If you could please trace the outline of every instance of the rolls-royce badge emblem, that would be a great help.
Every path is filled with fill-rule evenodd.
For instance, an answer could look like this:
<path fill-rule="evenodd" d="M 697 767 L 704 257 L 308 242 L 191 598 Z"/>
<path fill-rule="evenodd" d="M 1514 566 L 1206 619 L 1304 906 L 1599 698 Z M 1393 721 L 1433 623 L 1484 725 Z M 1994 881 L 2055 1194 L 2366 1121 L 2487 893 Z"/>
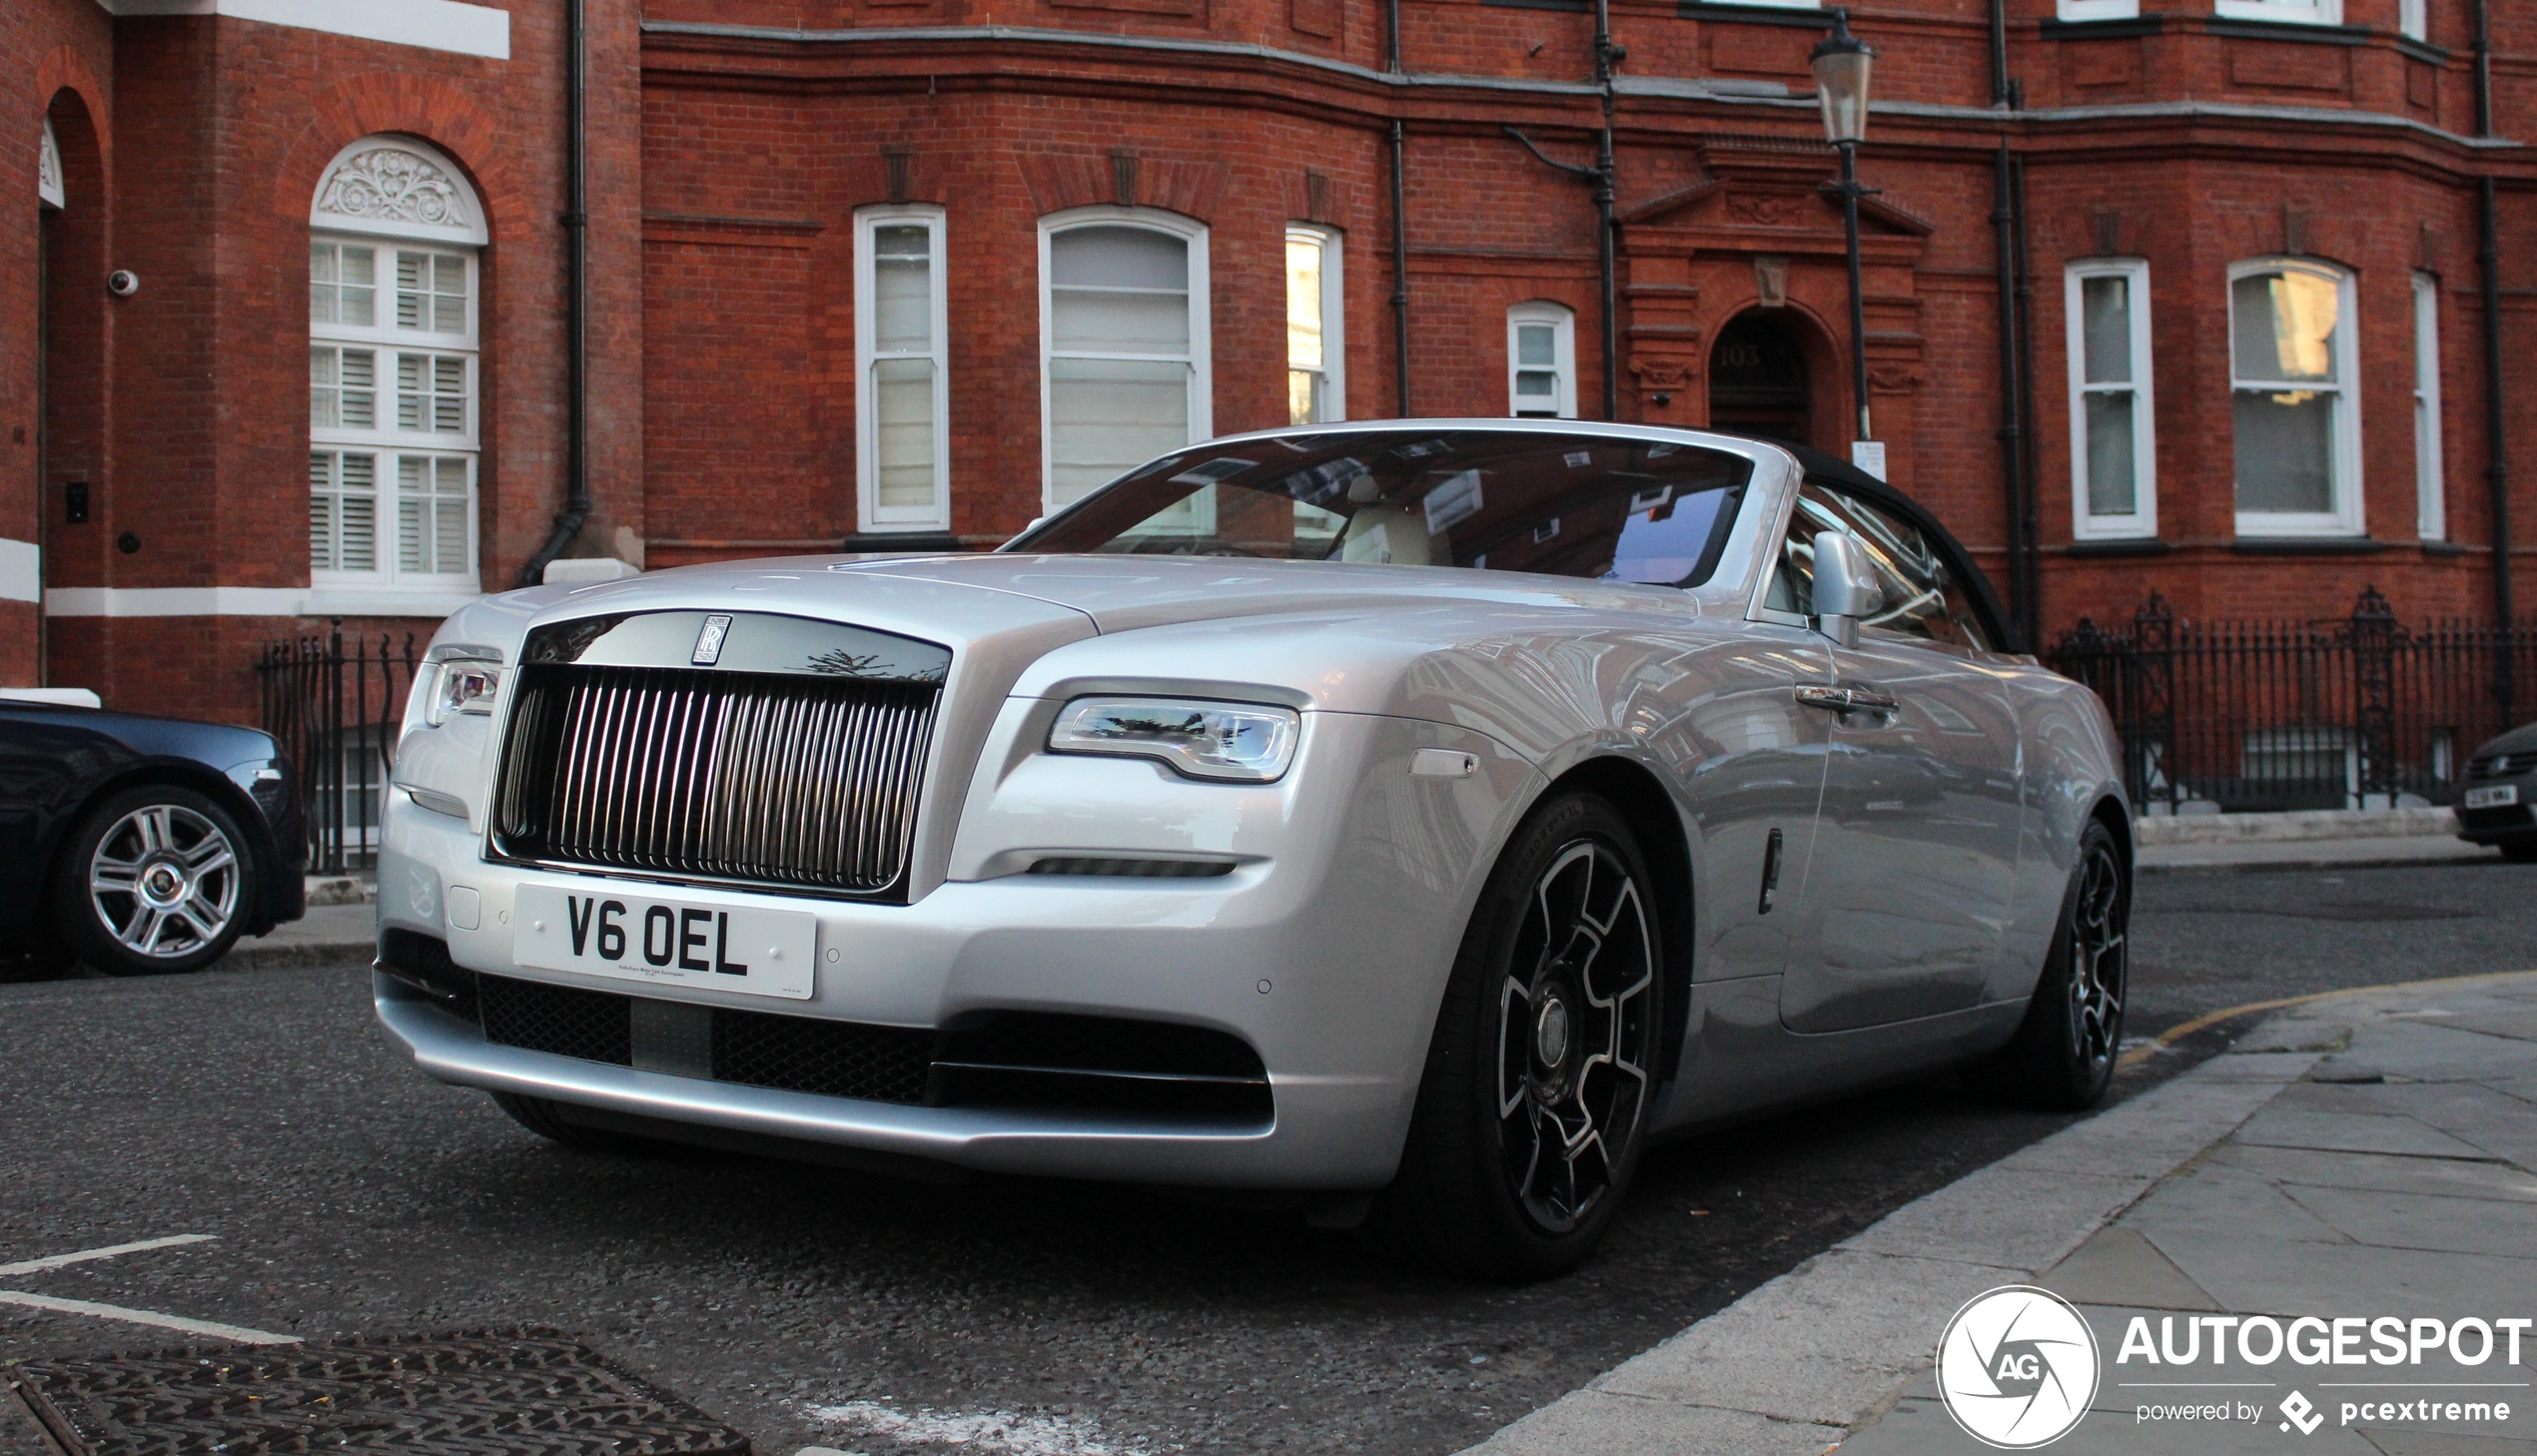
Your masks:
<path fill-rule="evenodd" d="M 713 614 L 705 618 L 691 653 L 691 665 L 710 666 L 716 664 L 733 619 L 728 614 Z"/>

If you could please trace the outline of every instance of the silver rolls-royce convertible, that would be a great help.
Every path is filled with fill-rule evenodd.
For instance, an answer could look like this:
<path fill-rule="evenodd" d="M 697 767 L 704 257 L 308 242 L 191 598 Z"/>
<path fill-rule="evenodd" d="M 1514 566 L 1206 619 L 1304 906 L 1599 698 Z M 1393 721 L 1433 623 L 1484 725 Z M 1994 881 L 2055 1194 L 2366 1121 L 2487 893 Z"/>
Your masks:
<path fill-rule="evenodd" d="M 2010 651 L 1989 586 L 1948 532 L 1904 495 L 1829 457 L 1724 435 L 1548 419 L 1339 423 L 1217 439 L 1134 469 L 989 554 L 765 559 L 481 598 L 437 631 L 398 743 L 382 848 L 377 1011 L 391 1039 L 434 1079 L 484 1090 L 527 1128 L 571 1144 L 673 1139 L 919 1172 L 965 1169 L 1248 1190 L 1444 1266 L 1503 1278 L 1549 1274 L 1582 1259 L 1609 1223 L 1651 1138 L 1954 1064 L 2024 1102 L 2081 1108 L 2105 1092 L 2121 1033 L 2131 849 L 2114 730 L 2094 694 Z"/>

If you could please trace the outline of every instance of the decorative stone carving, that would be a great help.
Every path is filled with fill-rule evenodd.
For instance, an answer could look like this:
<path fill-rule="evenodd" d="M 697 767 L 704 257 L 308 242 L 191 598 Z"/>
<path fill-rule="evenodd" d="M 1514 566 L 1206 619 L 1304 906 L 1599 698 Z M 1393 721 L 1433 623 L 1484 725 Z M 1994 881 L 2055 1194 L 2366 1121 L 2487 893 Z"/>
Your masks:
<path fill-rule="evenodd" d="M 1755 255 L 1753 262 L 1758 308 L 1775 309 L 1785 307 L 1787 302 L 1787 280 L 1789 261 L 1787 257 L 1775 255 Z"/>
<path fill-rule="evenodd" d="M 1765 192 L 1731 192 L 1726 199 L 1727 213 L 1736 221 L 1750 225 L 1784 227 L 1801 225 L 1811 220 L 1817 209 L 1812 199 L 1807 196 Z"/>
<path fill-rule="evenodd" d="M 38 186 L 40 202 L 56 208 L 66 208 L 67 200 L 61 155 L 53 126 L 48 118 L 43 123 L 40 140 Z"/>
<path fill-rule="evenodd" d="M 1924 382 L 1924 375 L 1919 369 L 1902 365 L 1871 367 L 1870 383 L 1872 391 L 1879 393 L 1907 393 L 1917 390 Z"/>
<path fill-rule="evenodd" d="M 1634 361 L 1630 366 L 1642 389 L 1680 389 L 1698 376 L 1698 368 L 1688 362 L 1672 359 L 1656 358 Z"/>
<path fill-rule="evenodd" d="M 405 223 L 437 228 L 470 228 L 460 185 L 426 157 L 395 147 L 379 147 L 346 159 L 328 176 L 320 190 L 315 212 L 379 223 Z"/>

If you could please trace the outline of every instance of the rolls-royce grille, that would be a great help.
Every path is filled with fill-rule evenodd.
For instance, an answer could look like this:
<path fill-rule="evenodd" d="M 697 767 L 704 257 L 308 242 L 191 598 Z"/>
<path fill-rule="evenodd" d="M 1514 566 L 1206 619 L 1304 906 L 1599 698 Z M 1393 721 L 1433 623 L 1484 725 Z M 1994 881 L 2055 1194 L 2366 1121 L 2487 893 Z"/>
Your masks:
<path fill-rule="evenodd" d="M 500 850 L 511 857 L 857 893 L 884 892 L 900 882 L 909 859 L 924 766 L 941 689 L 935 684 L 760 673 L 533 663 L 522 670 L 501 779 L 496 825 Z"/>

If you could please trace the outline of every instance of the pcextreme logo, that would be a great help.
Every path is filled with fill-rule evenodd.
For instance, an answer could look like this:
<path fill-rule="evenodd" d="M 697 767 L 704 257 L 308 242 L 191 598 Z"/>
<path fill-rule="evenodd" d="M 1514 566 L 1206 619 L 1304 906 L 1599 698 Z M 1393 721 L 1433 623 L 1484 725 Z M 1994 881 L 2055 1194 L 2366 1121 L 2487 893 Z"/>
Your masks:
<path fill-rule="evenodd" d="M 1952 1417 L 1972 1437 L 1998 1449 L 2028 1449 L 2045 1446 L 2071 1432 L 2085 1415 L 2099 1385 L 2100 1356 L 2093 1329 L 2074 1306 L 2048 1290 L 2014 1284 L 1989 1290 L 1963 1305 L 1950 1320 L 1941 1339 L 1936 1374 L 1942 1400 Z"/>

